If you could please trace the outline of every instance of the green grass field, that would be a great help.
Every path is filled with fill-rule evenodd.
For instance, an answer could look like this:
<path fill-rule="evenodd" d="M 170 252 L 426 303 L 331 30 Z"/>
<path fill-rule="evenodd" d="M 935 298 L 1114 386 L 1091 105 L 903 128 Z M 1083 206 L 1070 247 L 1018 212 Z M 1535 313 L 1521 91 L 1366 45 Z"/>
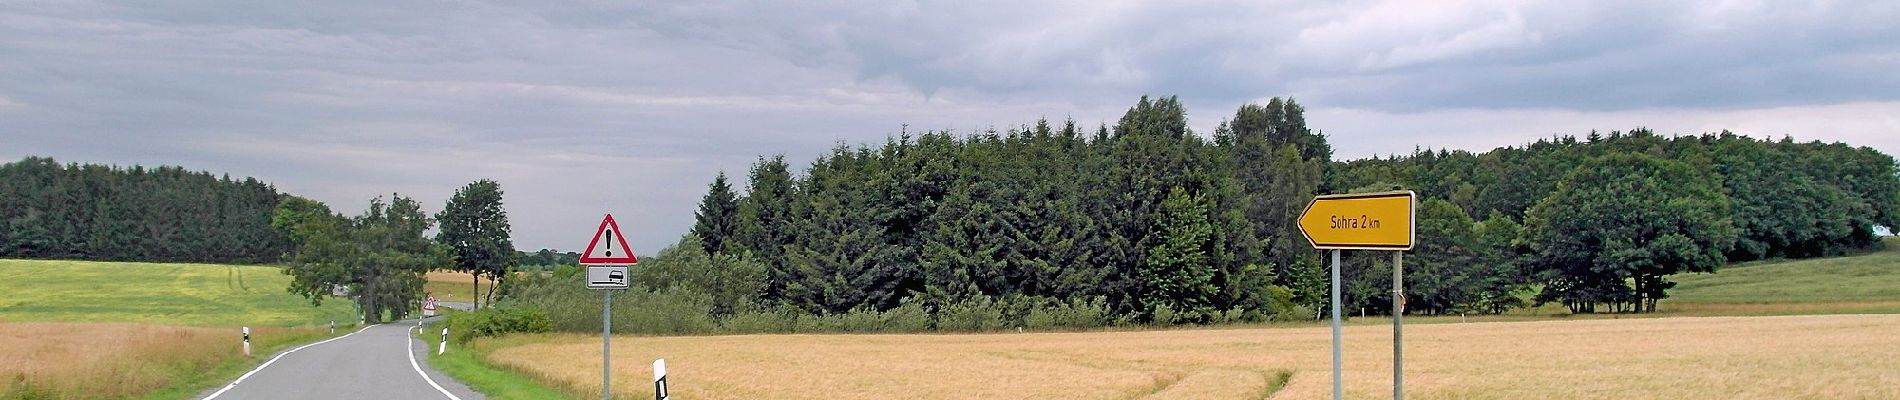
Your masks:
<path fill-rule="evenodd" d="M 1712 274 L 1687 274 L 1673 277 L 1680 285 L 1671 292 L 1671 299 L 1683 302 L 1726 303 L 1866 301 L 1900 299 L 1900 241 L 1889 238 L 1887 249 L 1873 253 L 1855 256 L 1787 261 L 1771 261 L 1744 263 L 1725 267 Z"/>
<path fill-rule="evenodd" d="M 292 326 L 353 323 L 356 319 L 352 306 L 346 301 L 327 301 L 320 307 L 312 307 L 308 301 L 285 291 L 291 278 L 275 267 L 251 266 L 38 260 L 0 260 L 0 313 L 0 321 L 19 322 L 131 322 L 194 326 Z"/>
<path fill-rule="evenodd" d="M 1872 253 L 1841 257 L 1798 260 L 1775 260 L 1744 263 L 1724 267 L 1711 274 L 1682 274 L 1670 278 L 1679 284 L 1659 306 L 1666 313 L 1705 315 L 1772 315 L 1850 313 L 1900 313 L 1900 238 L 1885 239 L 1886 248 Z"/>

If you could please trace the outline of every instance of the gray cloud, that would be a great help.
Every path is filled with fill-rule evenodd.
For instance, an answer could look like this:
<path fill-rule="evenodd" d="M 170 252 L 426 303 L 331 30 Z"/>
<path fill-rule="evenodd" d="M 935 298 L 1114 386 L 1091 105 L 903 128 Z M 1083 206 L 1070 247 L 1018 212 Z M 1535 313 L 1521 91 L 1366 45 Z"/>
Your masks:
<path fill-rule="evenodd" d="M 1294 95 L 1314 110 L 1311 122 L 1334 136 L 1342 155 L 1402 152 L 1413 146 L 1496 146 L 1562 133 L 1646 125 L 1667 131 L 1737 128 L 1861 142 L 1895 142 L 1900 64 L 1899 5 L 1880 2 L 1812 3 L 1728 1 L 1690 2 L 1135 2 L 766 2 L 398 3 L 366 1 L 273 3 L 193 1 L 152 4 L 0 0 L 0 158 L 45 155 L 76 162 L 167 164 L 260 177 L 353 214 L 371 197 L 400 191 L 436 208 L 457 186 L 484 177 L 503 182 L 521 248 L 577 248 L 603 212 L 616 212 L 641 251 L 653 252 L 686 230 L 705 183 L 720 169 L 739 176 L 760 155 L 783 153 L 800 165 L 837 143 L 876 142 L 902 128 L 969 131 L 1071 117 L 1089 126 L 1112 120 L 1141 94 L 1182 94 L 1196 130 L 1207 132 L 1241 102 Z M 1807 135 L 1791 121 L 1810 121 L 1825 131 Z"/>

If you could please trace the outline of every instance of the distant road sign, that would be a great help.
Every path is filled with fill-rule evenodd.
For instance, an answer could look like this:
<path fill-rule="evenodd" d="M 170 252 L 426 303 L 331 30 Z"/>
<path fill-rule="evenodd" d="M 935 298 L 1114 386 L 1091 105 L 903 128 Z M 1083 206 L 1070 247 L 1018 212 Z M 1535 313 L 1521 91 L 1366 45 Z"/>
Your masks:
<path fill-rule="evenodd" d="M 628 281 L 630 265 L 589 265 L 587 273 L 587 287 L 591 289 L 626 289 L 630 286 Z"/>
<path fill-rule="evenodd" d="M 627 244 L 624 234 L 611 214 L 607 214 L 600 224 L 595 235 L 579 259 L 579 264 L 601 264 L 622 265 L 637 264 L 638 260 L 631 248 Z"/>
<path fill-rule="evenodd" d="M 1317 196 L 1306 208 L 1298 220 L 1299 228 L 1316 249 L 1395 250 L 1411 250 L 1415 240 L 1415 193 L 1411 191 Z"/>

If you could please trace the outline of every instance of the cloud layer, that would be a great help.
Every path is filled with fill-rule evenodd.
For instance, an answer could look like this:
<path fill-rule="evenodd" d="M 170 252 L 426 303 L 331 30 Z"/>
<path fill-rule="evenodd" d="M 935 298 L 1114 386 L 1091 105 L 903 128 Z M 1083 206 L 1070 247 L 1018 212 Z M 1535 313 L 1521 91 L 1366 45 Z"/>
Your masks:
<path fill-rule="evenodd" d="M 1342 157 L 1406 152 L 1415 146 L 1484 149 L 1548 136 L 1644 126 L 1680 134 L 1729 129 L 1750 134 L 1838 140 L 1900 152 L 1900 39 L 1900 4 L 1889 2 L 1376 2 L 1138 1 L 1008 2 L 607 2 L 510 4 L 481 2 L 171 2 L 154 5 L 0 0 L 0 158 L 45 155 L 75 162 L 170 164 L 268 179 L 284 189 L 354 213 L 372 197 L 398 191 L 435 207 L 466 182 L 485 177 L 502 182 L 521 248 L 580 247 L 601 213 L 614 212 L 633 234 L 635 248 L 652 253 L 690 227 L 694 203 L 716 171 L 740 174 L 759 155 L 782 153 L 801 164 L 834 144 L 879 141 L 903 128 L 969 131 L 1067 117 L 1091 125 L 1112 120 L 1141 94 L 1179 94 L 1189 104 L 1195 129 L 1206 132 L 1242 102 L 1292 95 L 1310 107 L 1310 123 L 1332 135 Z"/>

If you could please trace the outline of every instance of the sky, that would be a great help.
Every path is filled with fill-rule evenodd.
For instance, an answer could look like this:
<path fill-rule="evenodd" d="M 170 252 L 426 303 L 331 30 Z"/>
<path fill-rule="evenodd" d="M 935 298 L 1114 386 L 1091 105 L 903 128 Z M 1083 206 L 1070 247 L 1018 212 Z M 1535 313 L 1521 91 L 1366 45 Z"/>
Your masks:
<path fill-rule="evenodd" d="M 1308 124 L 1328 135 L 1340 159 L 1407 153 L 1422 147 L 1481 151 L 1561 135 L 1646 127 L 1670 135 L 1729 130 L 1750 136 L 1846 142 L 1900 155 L 1900 11 L 1894 1 L 1523 1 L 822 1 L 560 2 L 220 1 L 116 2 L 0 0 L 0 161 L 47 155 L 63 162 L 162 165 L 255 177 L 353 216 L 375 197 L 400 193 L 435 211 L 457 188 L 480 178 L 501 182 L 517 248 L 579 251 L 603 215 L 612 212 L 637 251 L 648 255 L 676 241 L 693 223 L 697 202 L 720 170 L 742 182 L 746 169 L 761 156 L 780 154 L 799 167 L 838 144 L 878 143 L 904 130 L 967 133 L 1070 118 L 1089 128 L 1115 120 L 1143 95 L 1178 96 L 1188 108 L 1191 128 L 1205 136 L 1242 104 L 1289 96 L 1306 106 Z"/>

